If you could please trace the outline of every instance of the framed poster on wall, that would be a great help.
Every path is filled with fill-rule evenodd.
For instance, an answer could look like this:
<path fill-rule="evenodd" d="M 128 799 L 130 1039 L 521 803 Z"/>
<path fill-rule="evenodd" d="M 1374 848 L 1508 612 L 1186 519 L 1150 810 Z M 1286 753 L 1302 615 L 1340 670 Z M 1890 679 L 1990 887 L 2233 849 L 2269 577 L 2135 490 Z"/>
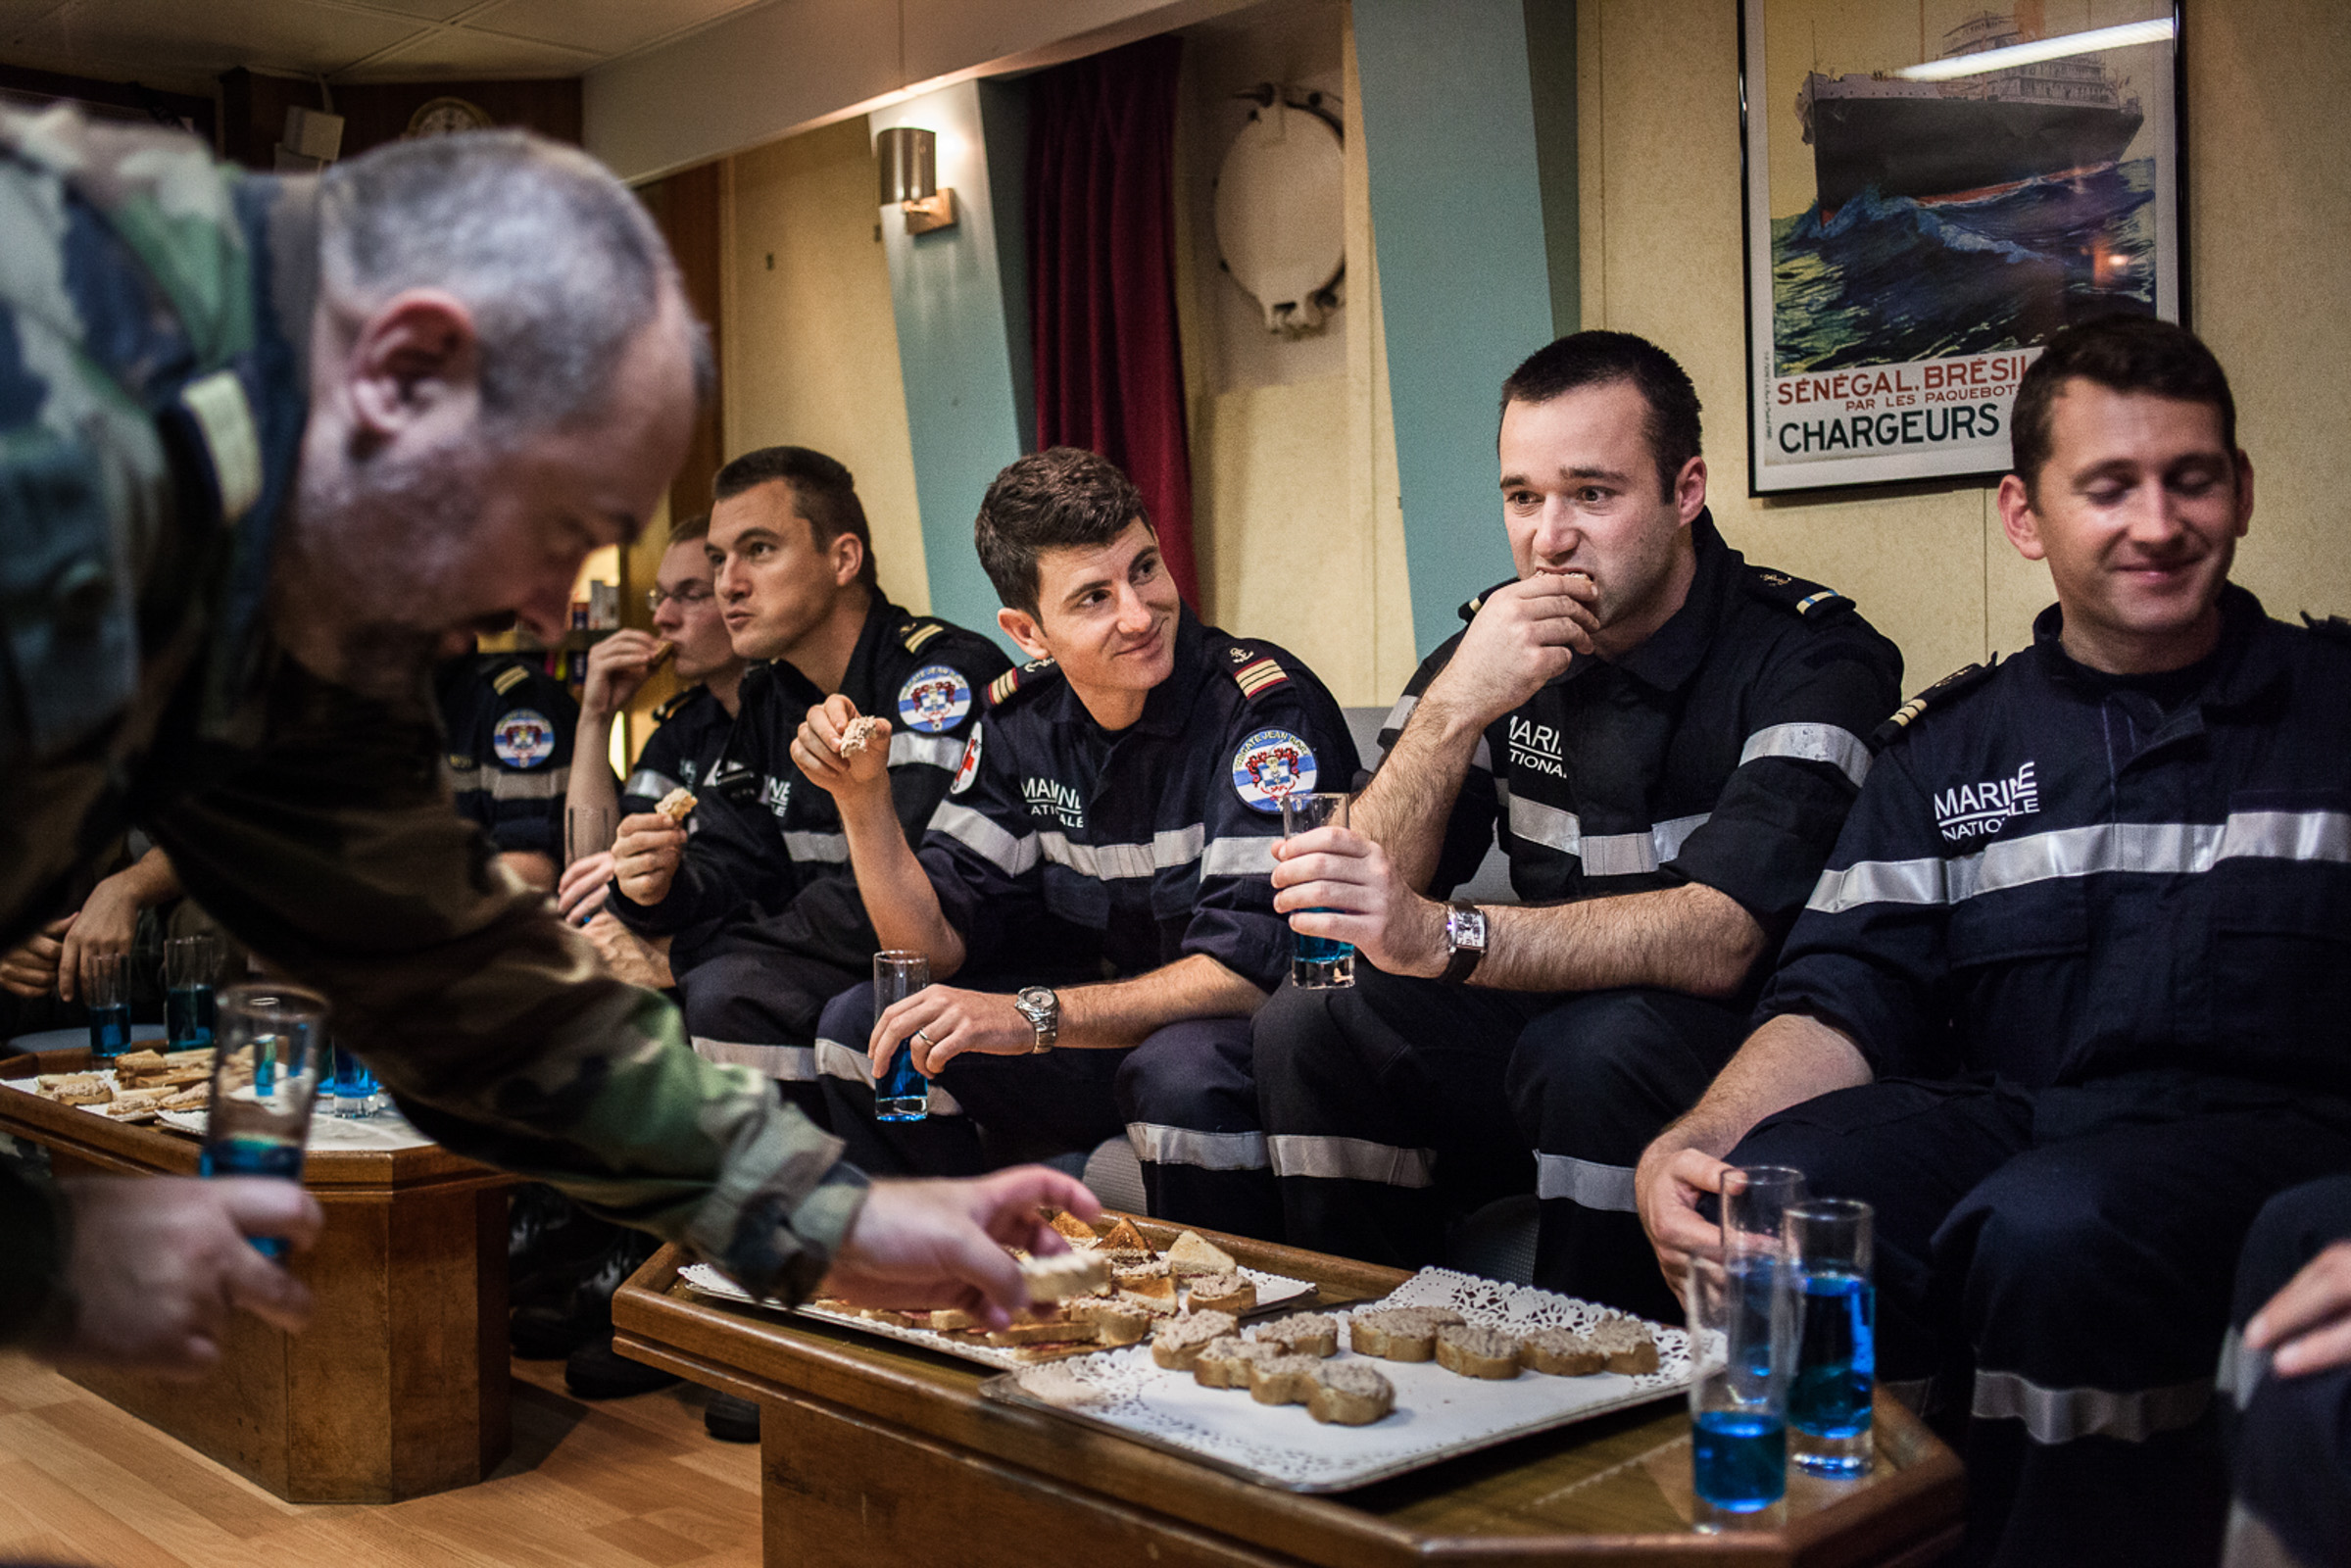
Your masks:
<path fill-rule="evenodd" d="M 2058 327 L 2120 310 L 2180 319 L 2183 299 L 2177 0 L 1742 0 L 1740 19 L 1751 491 L 1758 494 L 2004 472 L 2009 459 L 2008 414 L 2018 378 Z"/>

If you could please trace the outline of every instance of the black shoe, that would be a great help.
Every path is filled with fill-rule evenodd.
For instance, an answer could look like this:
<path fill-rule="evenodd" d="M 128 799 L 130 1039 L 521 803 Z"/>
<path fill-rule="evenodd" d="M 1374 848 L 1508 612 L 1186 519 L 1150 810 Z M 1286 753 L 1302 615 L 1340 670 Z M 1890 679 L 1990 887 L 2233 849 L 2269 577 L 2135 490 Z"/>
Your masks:
<path fill-rule="evenodd" d="M 610 1333 L 570 1352 L 565 1363 L 565 1386 L 574 1396 L 589 1399 L 622 1397 L 656 1391 L 680 1383 L 680 1377 L 621 1355 L 614 1350 Z"/>
<path fill-rule="evenodd" d="M 510 1201 L 509 1265 L 509 1300 L 514 1306 L 561 1304 L 582 1278 L 593 1272 L 604 1254 L 624 1233 L 622 1228 L 589 1215 L 557 1190 L 542 1184 L 527 1184 L 516 1189 Z"/>
<path fill-rule="evenodd" d="M 611 1300 L 615 1291 L 661 1245 L 655 1238 L 623 1229 L 596 1260 L 593 1267 L 560 1302 L 514 1308 L 510 1317 L 510 1342 L 514 1354 L 525 1359 L 559 1359 L 611 1334 Z"/>
<path fill-rule="evenodd" d="M 706 1429 L 712 1438 L 723 1442 L 753 1444 L 759 1442 L 760 1407 L 754 1401 L 723 1393 L 712 1393 L 707 1408 L 705 1418 Z"/>

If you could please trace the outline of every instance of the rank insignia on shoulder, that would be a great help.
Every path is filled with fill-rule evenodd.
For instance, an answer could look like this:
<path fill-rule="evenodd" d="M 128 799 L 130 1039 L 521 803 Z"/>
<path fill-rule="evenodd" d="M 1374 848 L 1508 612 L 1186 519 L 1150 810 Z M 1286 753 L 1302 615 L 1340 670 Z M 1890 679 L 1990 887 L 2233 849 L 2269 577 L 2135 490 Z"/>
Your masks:
<path fill-rule="evenodd" d="M 2314 617 L 2304 611 L 2302 618 L 2307 629 L 2319 636 L 2334 642 L 2351 644 L 2351 620 L 2339 615 Z"/>
<path fill-rule="evenodd" d="M 519 663 L 508 666 L 492 679 L 493 690 L 500 696 L 506 695 L 528 678 L 528 670 Z"/>
<path fill-rule="evenodd" d="M 657 722 L 667 722 L 688 701 L 696 688 L 689 688 L 688 690 L 676 693 L 656 707 L 652 715 Z"/>
<path fill-rule="evenodd" d="M 1253 701 L 1266 692 L 1288 683 L 1291 677 L 1278 661 L 1269 655 L 1255 655 L 1252 650 L 1234 648 L 1230 655 L 1237 666 L 1230 673 L 1246 698 Z"/>
<path fill-rule="evenodd" d="M 1056 670 L 1057 666 L 1052 659 L 1034 660 L 1005 671 L 995 679 L 988 688 L 987 697 L 990 708 L 1002 705 L 1017 693 L 1025 682 L 1042 673 Z"/>
<path fill-rule="evenodd" d="M 908 653 L 917 653 L 928 642 L 945 630 L 944 624 L 935 620 L 917 619 L 908 628 L 902 639 L 903 646 Z"/>
<path fill-rule="evenodd" d="M 1808 620 L 1822 619 L 1837 610 L 1850 608 L 1852 603 L 1847 597 L 1833 589 L 1775 570 L 1749 566 L 1747 587 L 1754 596 Z"/>
<path fill-rule="evenodd" d="M 1916 695 L 1877 727 L 1868 740 L 1873 754 L 1901 736 L 1919 716 L 1986 679 L 1993 673 L 1997 663 L 1996 656 L 1990 662 L 1968 664 L 1939 680 Z"/>

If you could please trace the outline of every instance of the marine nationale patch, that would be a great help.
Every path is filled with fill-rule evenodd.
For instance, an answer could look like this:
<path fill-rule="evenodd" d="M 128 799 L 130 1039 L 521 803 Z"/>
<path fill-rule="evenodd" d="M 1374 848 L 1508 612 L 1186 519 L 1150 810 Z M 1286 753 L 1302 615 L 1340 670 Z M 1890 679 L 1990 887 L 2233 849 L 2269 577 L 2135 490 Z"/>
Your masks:
<path fill-rule="evenodd" d="M 972 688 L 961 672 L 949 665 L 935 664 L 918 669 L 903 686 L 898 698 L 898 712 L 905 723 L 919 732 L 937 734 L 953 727 L 970 711 L 973 700 Z"/>
<path fill-rule="evenodd" d="M 1252 733 L 1243 743 L 1233 759 L 1232 779 L 1241 800 L 1253 810 L 1278 815 L 1282 796 L 1312 791 L 1318 774 L 1315 756 L 1304 741 L 1287 730 L 1267 729 Z"/>
<path fill-rule="evenodd" d="M 957 766 L 949 790 L 950 795 L 960 795 L 968 789 L 976 778 L 981 759 L 984 724 L 975 724 L 969 735 L 962 757 Z"/>
<path fill-rule="evenodd" d="M 555 730 L 550 720 L 534 710 L 517 709 L 503 716 L 494 727 L 492 737 L 493 752 L 501 761 L 512 767 L 525 769 L 539 765 L 553 754 L 556 744 Z"/>

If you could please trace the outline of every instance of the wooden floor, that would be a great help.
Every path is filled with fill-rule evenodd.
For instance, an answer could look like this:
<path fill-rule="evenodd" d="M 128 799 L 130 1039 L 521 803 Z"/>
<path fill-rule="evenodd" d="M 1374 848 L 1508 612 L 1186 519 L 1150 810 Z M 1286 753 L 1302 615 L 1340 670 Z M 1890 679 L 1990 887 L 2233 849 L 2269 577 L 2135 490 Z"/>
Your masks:
<path fill-rule="evenodd" d="M 563 1393 L 561 1362 L 514 1362 L 514 1452 L 492 1479 L 480 1485 L 387 1506 L 288 1504 L 30 1360 L 0 1355 L 0 1557 L 126 1568 L 433 1568 L 445 1564 L 476 1568 L 756 1568 L 760 1559 L 758 1446 L 715 1443 L 702 1428 L 703 1392 L 691 1385 L 621 1400 L 583 1402 Z"/>

